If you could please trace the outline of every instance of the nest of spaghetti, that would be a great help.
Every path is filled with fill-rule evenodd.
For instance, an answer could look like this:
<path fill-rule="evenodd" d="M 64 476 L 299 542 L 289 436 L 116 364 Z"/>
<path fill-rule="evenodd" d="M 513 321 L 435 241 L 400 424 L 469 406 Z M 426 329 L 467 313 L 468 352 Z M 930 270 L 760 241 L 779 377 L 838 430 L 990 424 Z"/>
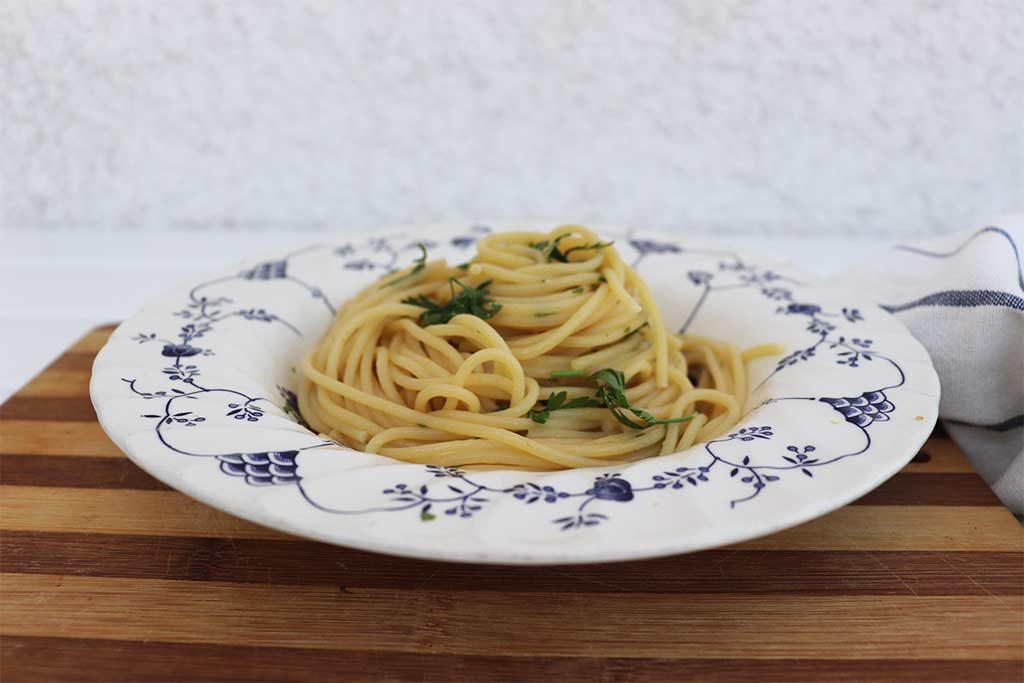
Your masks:
<path fill-rule="evenodd" d="M 770 346 L 741 350 L 726 341 L 676 333 L 666 328 L 660 311 L 644 281 L 622 259 L 614 246 L 581 226 L 561 226 L 549 232 L 500 232 L 479 239 L 472 261 L 452 266 L 423 252 L 408 268 L 382 277 L 344 304 L 317 345 L 303 360 L 298 407 L 310 427 L 348 447 L 412 463 L 546 470 L 617 465 L 675 452 L 725 434 L 738 422 L 748 389 L 746 362 L 778 351 Z"/>

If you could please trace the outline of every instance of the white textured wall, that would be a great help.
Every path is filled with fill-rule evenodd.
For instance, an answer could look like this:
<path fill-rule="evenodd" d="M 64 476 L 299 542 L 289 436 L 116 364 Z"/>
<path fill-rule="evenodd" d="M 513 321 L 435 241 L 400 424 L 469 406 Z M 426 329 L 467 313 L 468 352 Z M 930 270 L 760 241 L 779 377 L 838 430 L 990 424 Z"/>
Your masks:
<path fill-rule="evenodd" d="M 0 0 L 0 226 L 52 226 L 168 228 L 211 226 L 366 228 L 380 224 L 489 218 L 555 217 L 681 229 L 849 234 L 918 233 L 964 228 L 981 216 L 1024 206 L 1024 3 L 1019 0 L 929 0 L 541 2 L 314 1 Z"/>

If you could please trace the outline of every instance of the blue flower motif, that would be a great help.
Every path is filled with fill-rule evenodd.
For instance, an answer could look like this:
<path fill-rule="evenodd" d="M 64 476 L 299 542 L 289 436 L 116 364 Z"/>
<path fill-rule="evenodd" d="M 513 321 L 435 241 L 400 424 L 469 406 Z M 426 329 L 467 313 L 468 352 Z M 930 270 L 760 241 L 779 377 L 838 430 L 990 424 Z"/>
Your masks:
<path fill-rule="evenodd" d="M 185 365 L 180 367 L 170 366 L 165 368 L 161 371 L 171 380 L 189 382 L 200 373 L 196 365 Z"/>
<path fill-rule="evenodd" d="M 787 301 L 792 298 L 792 294 L 790 290 L 780 287 L 772 287 L 768 288 L 763 288 L 761 291 L 762 295 L 772 300 Z"/>
<path fill-rule="evenodd" d="M 450 240 L 451 245 L 461 249 L 467 248 L 473 245 L 476 240 L 476 236 L 456 236 Z"/>
<path fill-rule="evenodd" d="M 240 272 L 239 276 L 244 279 L 251 280 L 260 280 L 281 279 L 287 277 L 287 260 L 279 260 L 277 261 L 270 261 L 262 263 L 250 269 Z"/>
<path fill-rule="evenodd" d="M 263 308 L 257 309 L 238 310 L 238 315 L 247 320 L 267 322 L 273 322 L 277 317 L 269 313 Z"/>
<path fill-rule="evenodd" d="M 458 478 L 463 476 L 464 472 L 457 467 L 453 466 L 427 465 L 426 468 L 428 472 L 432 473 L 435 478 Z"/>
<path fill-rule="evenodd" d="M 885 421 L 889 420 L 888 414 L 894 410 L 894 406 L 887 398 L 883 391 L 871 391 L 855 397 L 827 398 L 828 397 L 818 399 L 828 404 L 843 415 L 846 421 L 863 428 L 871 424 L 875 421 Z"/>
<path fill-rule="evenodd" d="M 237 420 L 246 420 L 250 422 L 257 422 L 264 414 L 262 410 L 250 402 L 246 402 L 245 404 L 233 403 L 228 404 L 229 411 L 225 415 L 230 416 Z"/>
<path fill-rule="evenodd" d="M 729 438 L 737 438 L 741 441 L 751 441 L 755 439 L 770 439 L 774 434 L 771 426 L 766 425 L 764 426 L 758 426 L 742 428 L 735 432 L 729 434 Z"/>
<path fill-rule="evenodd" d="M 689 271 L 687 274 L 688 279 L 696 286 L 702 286 L 708 284 L 714 277 L 712 273 L 705 271 Z"/>
<path fill-rule="evenodd" d="M 186 344 L 176 344 L 166 343 L 163 347 L 161 352 L 163 356 L 176 358 L 185 357 L 189 357 L 197 355 L 201 353 L 202 349 Z"/>
<path fill-rule="evenodd" d="M 542 500 L 547 503 L 554 503 L 560 498 L 568 497 L 567 493 L 557 491 L 551 486 L 541 486 L 532 482 L 528 482 L 524 484 L 518 484 L 511 489 L 513 497 L 519 500 L 522 500 L 529 504 Z"/>
<path fill-rule="evenodd" d="M 795 303 L 795 302 L 777 310 L 787 315 L 805 315 L 814 316 L 821 312 L 821 307 L 815 304 Z"/>
<path fill-rule="evenodd" d="M 350 261 L 344 264 L 344 268 L 350 270 L 372 270 L 377 266 L 373 262 L 367 259 L 359 259 L 361 260 Z"/>
<path fill-rule="evenodd" d="M 859 321 L 864 320 L 863 316 L 858 309 L 854 308 L 848 308 L 844 307 L 842 310 L 842 314 L 849 322 L 854 323 Z"/>
<path fill-rule="evenodd" d="M 806 329 L 813 334 L 826 335 L 835 329 L 834 325 L 813 316 Z"/>
<path fill-rule="evenodd" d="M 641 254 L 645 255 L 653 253 L 678 253 L 682 252 L 682 248 L 676 244 L 645 239 L 634 239 L 627 242 Z"/>
<path fill-rule="evenodd" d="M 631 484 L 626 480 L 620 477 L 611 477 L 607 476 L 596 479 L 593 486 L 587 493 L 598 499 L 625 502 L 632 500 L 634 496 Z"/>
<path fill-rule="evenodd" d="M 262 486 L 293 483 L 298 480 L 296 458 L 299 453 L 298 449 L 286 451 L 247 453 L 238 453 L 217 456 L 221 471 L 231 476 L 244 477 L 246 483 L 256 486 Z"/>

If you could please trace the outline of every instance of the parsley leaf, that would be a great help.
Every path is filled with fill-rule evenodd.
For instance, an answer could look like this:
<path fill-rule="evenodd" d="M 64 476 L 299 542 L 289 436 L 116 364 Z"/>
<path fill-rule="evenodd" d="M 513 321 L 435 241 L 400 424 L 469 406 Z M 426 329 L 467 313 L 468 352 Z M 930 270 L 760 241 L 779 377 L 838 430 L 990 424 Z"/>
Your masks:
<path fill-rule="evenodd" d="M 629 331 L 622 337 L 620 341 L 627 339 L 641 331 L 643 329 L 649 326 L 649 321 L 645 321 L 644 323 L 633 329 Z"/>
<path fill-rule="evenodd" d="M 619 423 L 633 429 L 643 429 L 658 424 L 682 423 L 693 419 L 694 415 L 684 416 L 676 418 L 656 418 L 649 412 L 632 406 L 626 396 L 626 383 L 624 375 L 621 371 L 606 367 L 588 376 L 578 370 L 556 370 L 551 373 L 551 379 L 583 377 L 598 384 L 595 397 L 579 397 L 563 405 L 565 398 L 565 392 L 552 393 L 544 409 L 531 411 L 530 416 L 534 421 L 542 423 L 546 422 L 552 410 L 580 407 L 606 407 Z"/>
<path fill-rule="evenodd" d="M 564 252 L 560 251 L 557 244 L 562 240 L 571 236 L 571 233 L 565 233 L 551 240 L 545 240 L 528 244 L 532 248 L 541 251 L 545 258 L 546 262 L 557 262 L 568 263 L 568 255 L 575 251 L 590 250 L 598 250 L 611 246 L 614 242 L 602 242 L 590 243 L 570 248 Z"/>
<path fill-rule="evenodd" d="M 590 250 L 600 250 L 612 246 L 615 242 L 598 242 L 594 243 L 590 243 L 570 248 L 562 254 L 562 258 L 568 263 L 568 255 L 575 251 Z"/>
<path fill-rule="evenodd" d="M 656 418 L 647 411 L 631 406 L 625 394 L 626 384 L 622 371 L 606 368 L 596 372 L 588 377 L 593 381 L 601 383 L 597 391 L 597 400 L 609 409 L 618 422 L 632 429 L 643 429 L 656 424 L 666 424 L 684 422 L 693 419 L 693 415 L 676 418 L 660 419 Z M 639 419 L 641 422 L 634 422 L 627 413 Z"/>
<path fill-rule="evenodd" d="M 384 284 L 383 287 L 387 287 L 392 286 L 410 278 L 425 269 L 428 252 L 424 244 L 418 242 L 417 246 L 421 251 L 421 256 L 413 260 L 414 266 L 410 272 Z"/>
<path fill-rule="evenodd" d="M 403 299 L 402 303 L 412 304 L 427 309 L 420 317 L 420 325 L 425 326 L 448 323 L 455 315 L 466 314 L 472 315 L 483 319 L 489 319 L 499 312 L 502 305 L 486 297 L 489 293 L 488 287 L 492 280 L 485 281 L 474 287 L 466 285 L 453 276 L 449 280 L 452 293 L 451 299 L 444 304 L 438 304 L 423 295 Z M 463 288 L 458 292 L 454 291 L 456 284 Z"/>
<path fill-rule="evenodd" d="M 544 410 L 533 409 L 528 416 L 534 421 L 543 424 L 547 422 L 552 411 L 588 407 L 602 407 L 598 400 L 588 396 L 581 396 L 566 402 L 567 392 L 563 391 L 559 391 L 551 394 L 545 403 Z"/>

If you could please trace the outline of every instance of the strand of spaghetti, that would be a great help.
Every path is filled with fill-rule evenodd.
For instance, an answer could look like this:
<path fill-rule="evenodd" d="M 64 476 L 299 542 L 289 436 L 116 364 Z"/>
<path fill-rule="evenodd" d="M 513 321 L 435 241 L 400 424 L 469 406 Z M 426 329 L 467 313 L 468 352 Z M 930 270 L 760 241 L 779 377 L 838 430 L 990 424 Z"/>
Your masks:
<path fill-rule="evenodd" d="M 445 407 L 452 409 L 459 403 L 464 403 L 471 412 L 479 413 L 481 408 L 479 397 L 471 391 L 461 386 L 445 383 L 434 383 L 418 392 L 414 408 L 418 412 L 428 412 L 430 401 L 434 398 L 446 398 Z"/>
<path fill-rule="evenodd" d="M 309 355 L 303 361 L 304 370 L 312 381 L 322 387 L 369 405 L 384 412 L 393 412 L 414 423 L 421 423 L 433 428 L 482 439 L 488 439 L 511 446 L 538 457 L 570 467 L 597 466 L 601 462 L 580 456 L 573 456 L 548 447 L 509 431 L 475 425 L 468 421 L 464 422 L 424 413 L 402 406 L 397 406 L 379 397 L 373 396 L 349 386 L 318 371 L 311 364 Z"/>
<path fill-rule="evenodd" d="M 479 239 L 476 257 L 455 269 L 440 260 L 419 263 L 382 278 L 342 305 L 318 344 L 303 360 L 298 398 L 300 411 L 313 429 L 348 446 L 408 461 L 463 466 L 496 466 L 540 469 L 621 464 L 681 449 L 724 434 L 738 422 L 749 385 L 746 362 L 781 351 L 770 344 L 741 350 L 731 343 L 692 334 L 677 336 L 668 330 L 647 286 L 609 244 L 581 226 L 560 226 L 548 232 L 495 233 Z M 607 407 L 563 407 L 583 397 L 595 401 L 596 385 L 586 377 L 604 366 L 622 372 L 626 404 L 659 419 L 692 419 L 634 429 L 617 421 Z"/>
<path fill-rule="evenodd" d="M 674 450 L 677 451 L 688 449 L 696 442 L 697 436 L 705 423 L 708 421 L 705 415 L 698 413 L 687 425 L 679 441 L 676 445 Z"/>
<path fill-rule="evenodd" d="M 464 385 L 469 375 L 485 362 L 493 361 L 505 368 L 509 377 L 512 381 L 512 391 L 509 397 L 510 401 L 516 401 L 521 399 L 525 393 L 525 376 L 521 366 L 515 357 L 506 350 L 494 348 L 479 350 L 463 361 L 454 376 L 454 384 Z"/>
<path fill-rule="evenodd" d="M 534 358 L 553 349 L 562 341 L 579 329 L 584 323 L 602 303 L 607 295 L 608 289 L 603 285 L 597 289 L 592 297 L 567 321 L 563 325 L 548 332 L 536 335 L 528 345 L 517 346 L 514 352 L 517 358 L 524 359 Z"/>
<path fill-rule="evenodd" d="M 633 273 L 631 278 L 637 290 L 643 308 L 647 311 L 650 322 L 650 327 L 655 347 L 655 361 L 654 365 L 656 382 L 658 386 L 666 386 L 668 381 L 668 344 L 660 310 L 654 301 L 645 283 Z"/>

